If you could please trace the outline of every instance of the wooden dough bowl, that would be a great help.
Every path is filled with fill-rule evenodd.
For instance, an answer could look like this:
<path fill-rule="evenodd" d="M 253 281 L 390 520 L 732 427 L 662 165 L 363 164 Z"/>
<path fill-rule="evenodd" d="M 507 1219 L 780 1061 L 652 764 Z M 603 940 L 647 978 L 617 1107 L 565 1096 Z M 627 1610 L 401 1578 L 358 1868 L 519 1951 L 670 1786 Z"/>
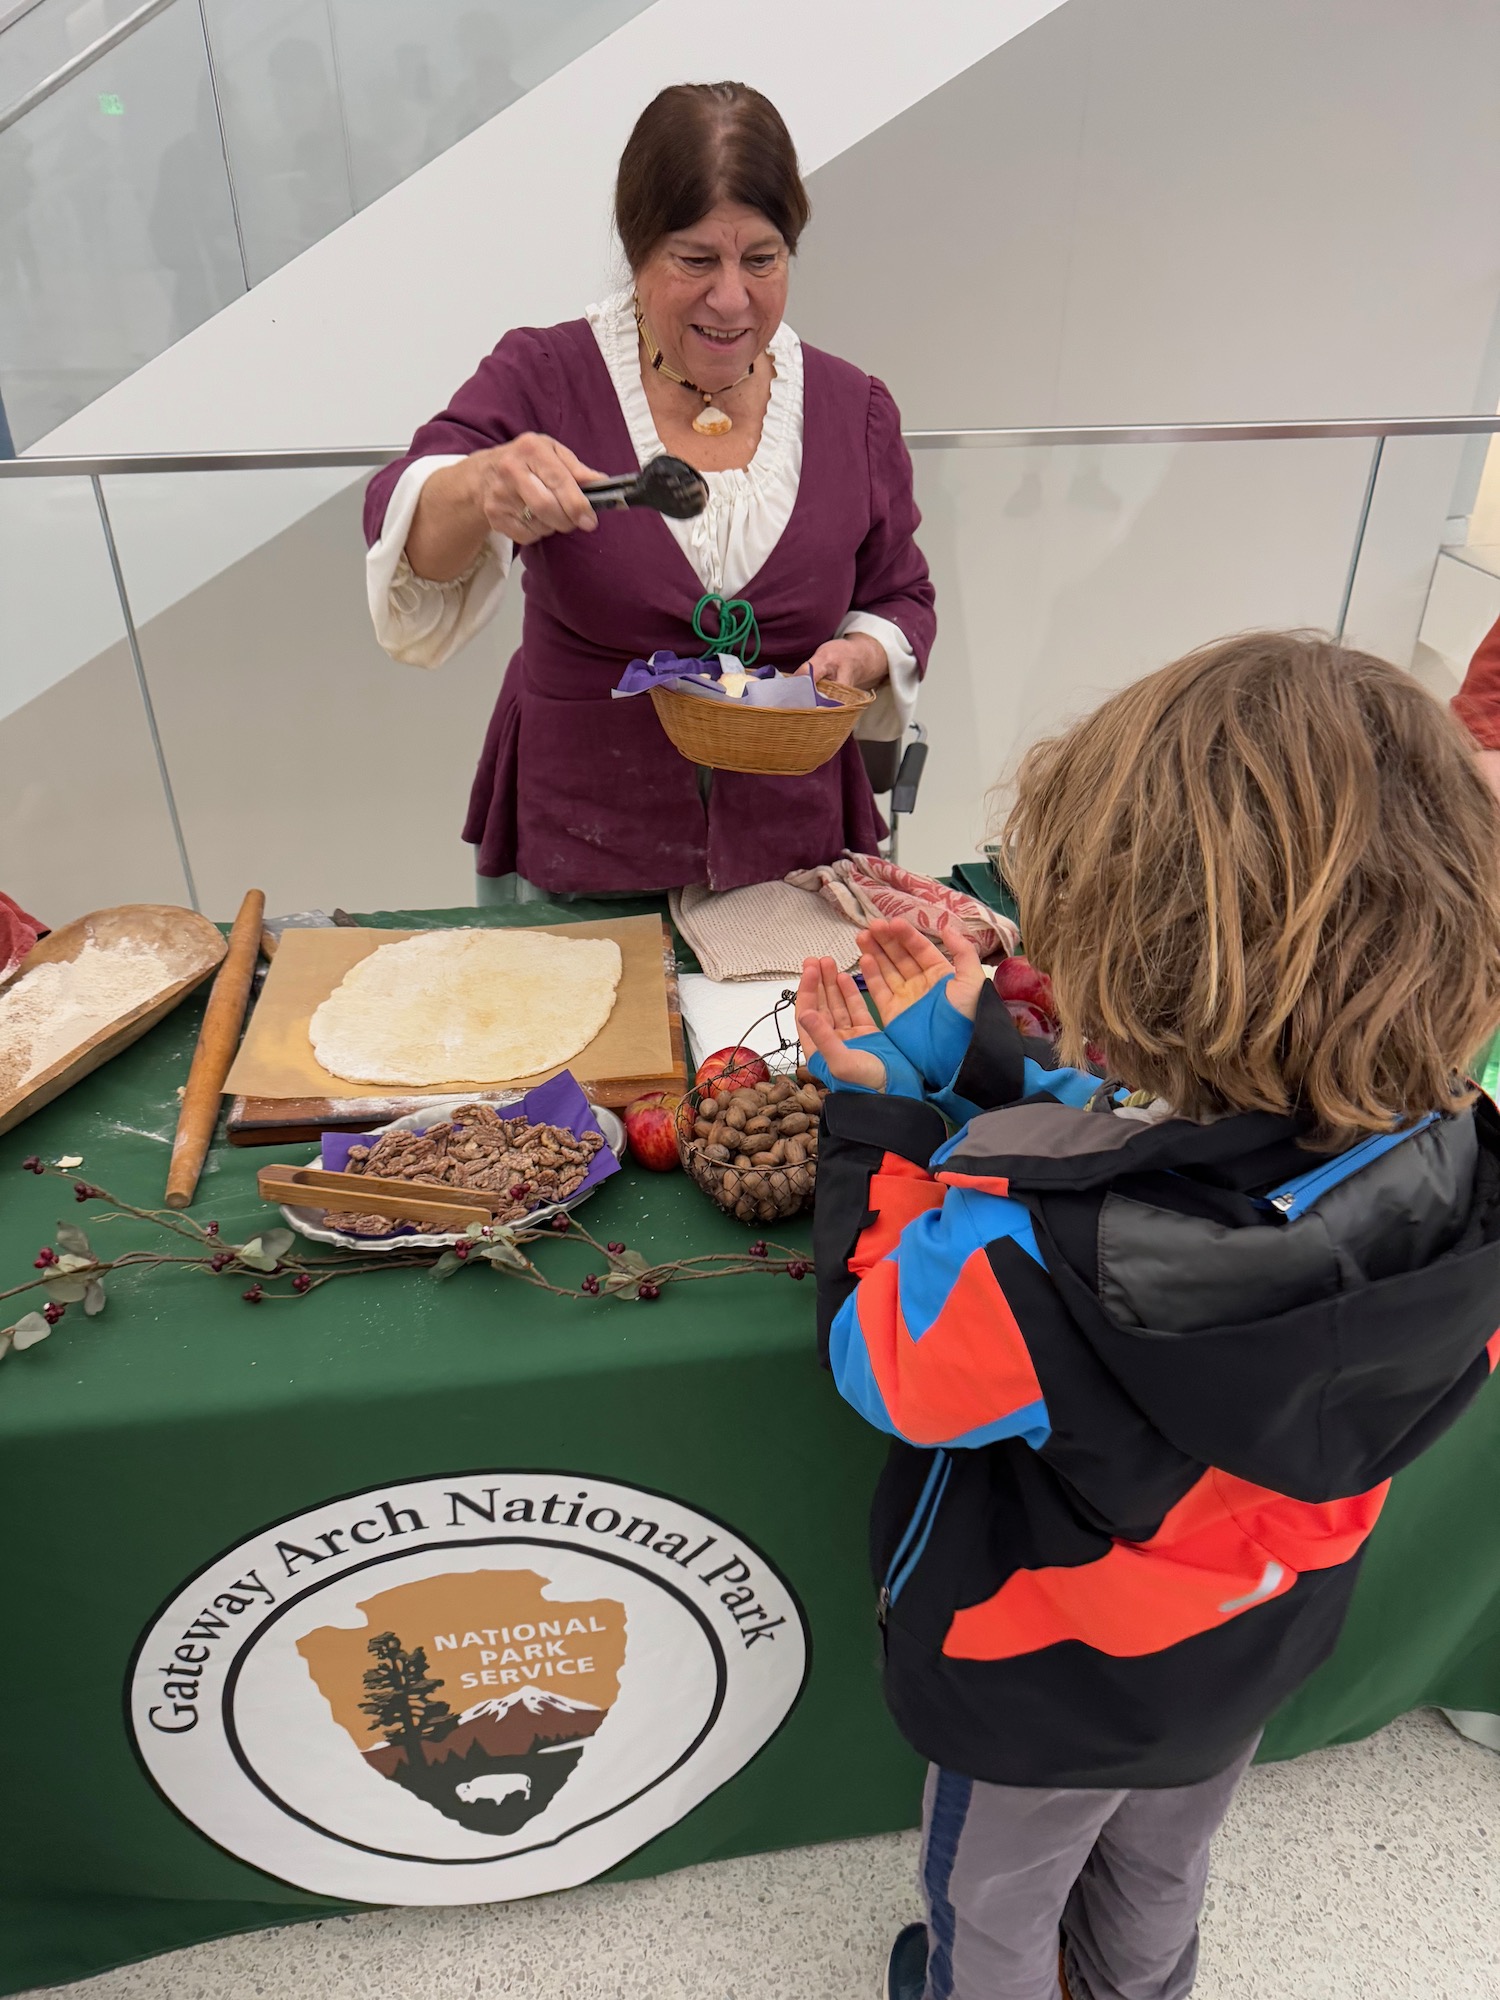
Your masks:
<path fill-rule="evenodd" d="M 0 991 L 4 992 L 31 969 L 48 962 L 73 962 L 90 939 L 102 947 L 125 942 L 152 948 L 162 960 L 165 983 L 158 992 L 111 1021 L 55 1063 L 8 1094 L 0 1094 L 0 1133 L 6 1132 L 146 1033 L 219 966 L 226 952 L 226 940 L 208 919 L 189 909 L 175 906 L 143 904 L 120 906 L 90 913 L 49 934 L 35 945 Z"/>

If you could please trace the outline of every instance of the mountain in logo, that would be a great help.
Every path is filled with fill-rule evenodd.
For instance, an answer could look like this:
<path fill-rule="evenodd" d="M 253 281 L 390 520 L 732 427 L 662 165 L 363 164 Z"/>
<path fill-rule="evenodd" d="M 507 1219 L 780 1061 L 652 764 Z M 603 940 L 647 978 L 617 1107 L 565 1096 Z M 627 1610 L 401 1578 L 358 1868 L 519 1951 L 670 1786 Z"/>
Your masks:
<path fill-rule="evenodd" d="M 550 1743 L 592 1736 L 605 1718 L 606 1711 L 597 1705 L 529 1686 L 507 1696 L 480 1703 L 460 1714 L 455 1741 L 469 1732 L 490 1754 L 502 1755 L 527 1746 L 538 1735 Z"/>
<path fill-rule="evenodd" d="M 360 1604 L 363 1626 L 327 1626 L 306 1634 L 296 1644 L 336 1720 L 358 1748 L 366 1766 L 460 1824 L 484 1834 L 510 1834 L 543 1811 L 567 1782 L 615 1701 L 626 1644 L 625 1606 L 610 1597 L 563 1603 L 549 1597 L 550 1582 L 533 1571 L 455 1572 L 398 1586 Z"/>
<path fill-rule="evenodd" d="M 429 1765 L 455 1758 L 466 1761 L 475 1750 L 492 1759 L 526 1754 L 534 1744 L 556 1745 L 592 1736 L 606 1717 L 604 1708 L 528 1686 L 502 1698 L 486 1700 L 461 1713 L 453 1730 L 439 1739 L 424 1741 L 423 1751 Z M 404 1751 L 386 1739 L 368 1748 L 363 1754 L 385 1776 L 395 1776 L 398 1765 L 405 1761 Z"/>

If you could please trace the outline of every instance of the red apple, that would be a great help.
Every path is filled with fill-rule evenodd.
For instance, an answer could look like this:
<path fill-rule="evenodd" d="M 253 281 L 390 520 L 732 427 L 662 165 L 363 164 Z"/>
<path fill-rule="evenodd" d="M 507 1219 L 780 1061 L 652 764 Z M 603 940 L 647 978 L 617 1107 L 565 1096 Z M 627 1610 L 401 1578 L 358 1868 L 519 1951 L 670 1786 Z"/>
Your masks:
<path fill-rule="evenodd" d="M 677 1140 L 677 1101 L 664 1092 L 658 1091 L 639 1098 L 626 1107 L 622 1115 L 630 1148 L 639 1163 L 650 1170 L 664 1172 L 678 1168 L 680 1163 Z"/>
<path fill-rule="evenodd" d="M 1006 1004 L 1012 1019 L 1023 1036 L 1051 1040 L 1055 1032 L 1055 1025 L 1052 1018 L 1041 1013 L 1033 1004 L 1009 1000 Z"/>
<path fill-rule="evenodd" d="M 1055 1017 L 1056 1009 L 1050 978 L 1037 970 L 1023 956 L 1011 956 L 1000 961 L 995 967 L 994 982 L 997 991 L 1005 1001 L 1018 1001 L 1034 1008 L 1040 1013 Z"/>
<path fill-rule="evenodd" d="M 705 1093 L 720 1078 L 733 1071 L 730 1081 L 734 1087 L 739 1088 L 770 1081 L 770 1073 L 763 1059 L 749 1048 L 741 1046 L 721 1049 L 706 1057 L 696 1070 L 696 1088 Z"/>

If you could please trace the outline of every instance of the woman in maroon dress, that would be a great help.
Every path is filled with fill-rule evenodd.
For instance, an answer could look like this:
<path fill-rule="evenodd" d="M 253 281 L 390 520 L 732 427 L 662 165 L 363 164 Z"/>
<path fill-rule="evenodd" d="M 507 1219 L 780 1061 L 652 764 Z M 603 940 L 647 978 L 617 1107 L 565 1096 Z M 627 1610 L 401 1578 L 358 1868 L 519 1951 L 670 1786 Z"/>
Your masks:
<path fill-rule="evenodd" d="M 913 534 L 919 522 L 896 407 L 883 385 L 846 362 L 803 345 L 783 320 L 790 259 L 810 209 L 787 128 L 769 101 L 740 83 L 669 88 L 642 113 L 620 163 L 615 215 L 635 286 L 576 322 L 509 332 L 442 413 L 418 431 L 408 455 L 372 479 L 365 502 L 371 606 L 379 639 L 395 659 L 437 666 L 494 612 L 517 549 L 524 569 L 524 626 L 487 733 L 464 833 L 497 900 L 507 880 L 562 894 L 619 893 L 702 883 L 729 890 L 876 846 L 882 827 L 855 743 L 809 777 L 779 778 L 716 772 L 708 789 L 666 738 L 648 699 L 611 700 L 627 662 L 663 649 L 695 657 L 694 613 L 704 596 L 750 600 L 765 663 L 880 690 L 885 734 L 903 729 L 934 634 L 933 591 Z M 638 511 L 595 517 L 579 486 L 665 451 L 701 469 L 711 492 L 706 514 L 685 523 Z"/>

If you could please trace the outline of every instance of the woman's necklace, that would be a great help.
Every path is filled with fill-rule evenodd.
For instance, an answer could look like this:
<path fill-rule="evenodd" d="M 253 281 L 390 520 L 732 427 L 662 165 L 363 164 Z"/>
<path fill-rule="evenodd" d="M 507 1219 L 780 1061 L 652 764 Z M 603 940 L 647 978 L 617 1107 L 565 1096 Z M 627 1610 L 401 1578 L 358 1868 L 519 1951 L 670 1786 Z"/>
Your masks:
<path fill-rule="evenodd" d="M 724 395 L 755 373 L 755 364 L 753 360 L 742 376 L 719 391 L 707 391 L 670 367 L 666 362 L 662 351 L 647 327 L 638 301 L 635 306 L 635 322 L 650 367 L 661 376 L 701 397 L 704 406 L 692 420 L 692 429 L 700 435 L 717 437 L 729 433 L 733 428 L 733 418 L 714 404 L 713 395 Z"/>

